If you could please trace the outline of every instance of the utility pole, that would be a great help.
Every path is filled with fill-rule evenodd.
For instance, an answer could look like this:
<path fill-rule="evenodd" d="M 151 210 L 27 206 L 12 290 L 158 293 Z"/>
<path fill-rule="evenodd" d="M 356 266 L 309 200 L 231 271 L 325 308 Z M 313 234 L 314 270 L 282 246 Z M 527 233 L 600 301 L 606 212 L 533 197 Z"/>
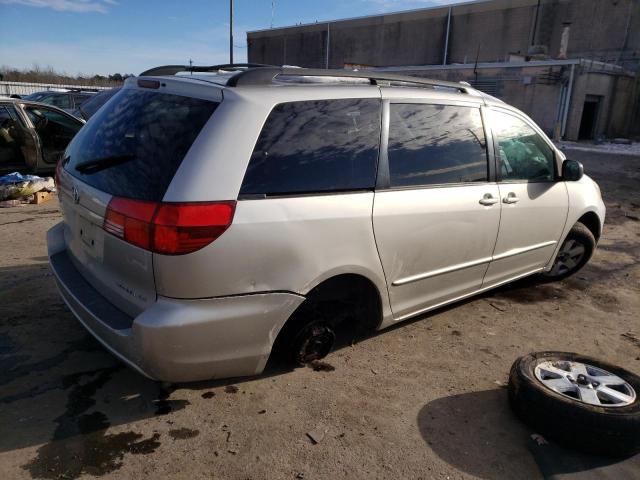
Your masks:
<path fill-rule="evenodd" d="M 271 5 L 271 29 L 273 29 L 274 20 L 275 6 L 275 0 L 272 0 Z"/>
<path fill-rule="evenodd" d="M 230 60 L 229 62 L 232 66 L 234 62 L 233 57 L 233 5 L 233 0 L 230 0 L 230 18 L 229 37 L 230 35 L 229 56 Z"/>

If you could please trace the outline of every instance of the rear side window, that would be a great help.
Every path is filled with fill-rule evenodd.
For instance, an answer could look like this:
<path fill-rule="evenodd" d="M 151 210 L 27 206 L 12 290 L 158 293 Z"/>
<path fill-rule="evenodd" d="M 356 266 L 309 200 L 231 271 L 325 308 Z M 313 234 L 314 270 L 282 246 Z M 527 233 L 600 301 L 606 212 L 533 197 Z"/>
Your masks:
<path fill-rule="evenodd" d="M 143 200 L 160 201 L 179 166 L 204 125 L 217 107 L 217 102 L 176 95 L 130 89 L 123 89 L 83 127 L 70 144 L 65 155 L 65 169 L 84 182 L 100 190 L 116 196 Z"/>
<path fill-rule="evenodd" d="M 74 106 L 77 108 L 79 106 L 84 102 L 88 100 L 92 96 L 84 94 L 80 94 L 82 95 L 73 95 Z"/>
<path fill-rule="evenodd" d="M 70 100 L 70 96 L 63 94 L 61 95 L 55 94 L 44 98 L 39 101 L 64 109 L 68 109 L 72 108 L 71 102 Z"/>
<path fill-rule="evenodd" d="M 391 104 L 388 154 L 391 187 L 424 186 L 428 185 L 488 181 L 488 167 L 485 136 L 479 108 L 459 106 L 417 104 Z"/>
<path fill-rule="evenodd" d="M 277 105 L 269 116 L 260 135 L 253 153 L 240 191 L 240 195 L 275 195 L 372 189 L 375 184 L 380 133 L 380 117 L 381 101 L 376 99 L 341 99 L 335 100 L 293 102 Z"/>
<path fill-rule="evenodd" d="M 93 96 L 86 101 L 82 103 L 79 108 L 85 119 L 87 119 L 94 115 L 97 110 L 103 105 L 113 96 L 121 89 L 118 88 L 115 88 L 103 91 L 102 91 Z"/>

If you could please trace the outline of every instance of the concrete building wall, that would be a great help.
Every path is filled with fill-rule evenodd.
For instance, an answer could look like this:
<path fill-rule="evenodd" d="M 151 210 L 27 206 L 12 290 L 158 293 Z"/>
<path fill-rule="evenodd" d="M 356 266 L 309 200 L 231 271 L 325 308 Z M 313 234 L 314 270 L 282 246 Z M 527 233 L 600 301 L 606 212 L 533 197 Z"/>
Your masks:
<path fill-rule="evenodd" d="M 449 44 L 449 56 L 448 63 L 474 63 L 477 57 L 481 62 L 504 61 L 509 53 L 526 54 L 528 50 L 530 35 L 535 15 L 536 1 L 499 2 L 494 1 L 480 4 L 452 8 L 452 19 Z"/>
<path fill-rule="evenodd" d="M 325 26 L 315 26 L 307 29 L 293 31 L 285 35 L 277 35 L 265 36 L 256 42 L 252 42 L 252 46 L 248 61 L 252 63 L 260 63 L 274 65 L 298 65 L 300 60 L 304 58 L 306 68 L 325 68 L 327 31 Z"/>
<path fill-rule="evenodd" d="M 608 117 L 608 125 L 606 125 L 604 130 L 606 135 L 612 138 L 621 137 L 629 137 L 634 134 L 630 121 L 633 110 L 634 100 L 637 104 L 637 99 L 634 98 L 634 78 L 615 78 L 612 84 L 612 88 L 610 107 L 607 113 Z"/>
<path fill-rule="evenodd" d="M 552 138 L 558 119 L 560 95 L 563 82 L 568 82 L 570 69 L 566 66 L 551 67 L 491 68 L 484 67 L 479 69 L 476 76 L 473 68 L 466 68 L 456 69 L 450 68 L 439 70 L 433 68 L 426 71 L 414 70 L 403 70 L 402 73 L 411 75 L 457 82 L 465 81 L 482 88 L 488 93 L 493 94 L 526 113 Z"/>
<path fill-rule="evenodd" d="M 569 58 L 590 58 L 610 62 L 624 62 L 626 67 L 636 69 L 640 64 L 640 0 L 541 0 L 538 7 L 538 0 L 490 0 L 451 6 L 451 22 L 447 55 L 447 63 L 482 62 L 505 61 L 510 54 L 528 55 L 530 45 L 540 45 L 553 59 L 558 56 L 563 26 L 567 22 L 571 24 L 568 51 Z M 250 32 L 247 35 L 249 62 L 298 65 L 305 67 L 325 66 L 327 42 L 329 46 L 329 68 L 342 68 L 346 64 L 381 66 L 442 64 L 444 60 L 449 6 L 407 12 Z"/>
<path fill-rule="evenodd" d="M 426 69 L 402 69 L 398 73 L 457 82 L 466 81 L 486 92 L 496 96 L 526 113 L 552 138 L 562 123 L 567 91 L 571 76 L 571 65 L 555 65 L 551 61 L 548 65 L 528 66 L 480 66 L 475 72 L 473 67 L 433 67 Z M 630 135 L 630 120 L 633 110 L 634 77 L 620 73 L 594 71 L 588 62 L 574 65 L 574 80 L 565 131 L 565 140 L 577 140 L 583 113 L 584 103 L 588 96 L 601 98 L 594 135 L 603 135 L 610 138 Z"/>
<path fill-rule="evenodd" d="M 538 41 L 549 46 L 549 54 L 556 57 L 560 47 L 560 37 L 562 33 L 562 23 L 571 22 L 568 58 L 590 58 L 611 63 L 623 60 L 631 64 L 637 64 L 640 53 L 640 37 L 636 34 L 640 26 L 640 3 L 636 0 L 554 0 L 541 5 L 541 16 L 543 20 L 538 26 Z"/>
<path fill-rule="evenodd" d="M 632 103 L 633 77 L 617 76 L 595 72 L 587 72 L 576 77 L 567 126 L 566 137 L 571 140 L 577 140 L 583 113 L 585 102 L 588 96 L 593 97 L 600 97 L 595 131 L 595 135 L 603 135 L 610 138 L 626 136 L 630 134 L 630 126 L 627 122 Z"/>
<path fill-rule="evenodd" d="M 569 24 L 568 58 L 600 61 L 640 72 L 640 0 L 489 0 L 375 16 L 251 32 L 247 34 L 249 62 L 294 65 L 315 68 L 343 68 L 347 66 L 390 67 L 423 66 L 448 64 L 446 68 L 411 71 L 404 67 L 402 73 L 459 81 L 469 81 L 479 89 L 495 95 L 527 113 L 551 136 L 564 115 L 559 104 L 569 82 L 570 66 L 557 64 L 544 67 L 482 67 L 475 76 L 471 67 L 476 63 L 503 62 L 514 58 L 529 59 L 535 52 L 546 52 L 549 59 L 558 58 L 563 30 Z M 583 62 L 577 66 L 564 138 L 576 140 L 587 95 L 601 98 L 595 130 L 596 134 L 610 136 L 640 135 L 640 85 L 620 71 L 601 71 Z M 450 69 L 459 63 L 467 66 Z"/>
<path fill-rule="evenodd" d="M 385 22 L 383 17 L 372 24 L 369 20 L 366 25 L 344 25 L 339 23 L 330 25 L 330 50 L 329 65 L 333 67 L 351 64 L 378 65 L 382 64 L 397 65 L 404 65 L 411 64 L 416 58 L 420 58 L 426 63 L 438 63 L 442 61 L 441 41 L 445 34 L 445 24 L 440 17 L 416 20 L 408 19 L 402 22 Z"/>

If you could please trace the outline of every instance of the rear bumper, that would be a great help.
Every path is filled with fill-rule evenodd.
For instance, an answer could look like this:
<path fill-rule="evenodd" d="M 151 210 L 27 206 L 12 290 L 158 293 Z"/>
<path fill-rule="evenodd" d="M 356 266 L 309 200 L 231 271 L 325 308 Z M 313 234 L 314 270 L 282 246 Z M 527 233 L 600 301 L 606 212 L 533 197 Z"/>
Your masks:
<path fill-rule="evenodd" d="M 274 341 L 282 325 L 302 302 L 305 297 L 289 293 L 269 293 L 191 300 L 158 297 L 153 305 L 134 318 L 128 316 L 113 305 L 87 282 L 73 265 L 65 249 L 62 222 L 48 231 L 47 238 L 49 260 L 61 295 L 70 309 L 85 328 L 116 356 L 144 375 L 162 381 L 181 382 L 261 374 L 268 359 Z"/>

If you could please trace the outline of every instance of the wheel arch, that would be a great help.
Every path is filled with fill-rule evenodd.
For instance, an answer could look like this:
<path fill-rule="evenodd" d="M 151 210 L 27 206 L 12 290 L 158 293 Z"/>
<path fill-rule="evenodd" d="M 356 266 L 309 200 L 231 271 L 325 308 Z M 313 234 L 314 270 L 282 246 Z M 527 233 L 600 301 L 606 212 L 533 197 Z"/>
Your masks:
<path fill-rule="evenodd" d="M 352 297 L 353 295 L 360 296 L 360 300 L 369 300 L 371 310 L 372 318 L 370 326 L 374 329 L 378 328 L 382 322 L 383 316 L 383 298 L 382 293 L 373 280 L 360 273 L 339 273 L 323 280 L 311 289 L 305 296 L 307 301 L 321 301 L 325 299 Z"/>
<path fill-rule="evenodd" d="M 307 297 L 321 285 L 327 282 L 335 282 L 337 278 L 347 277 L 350 278 L 359 278 L 363 281 L 367 281 L 375 291 L 380 300 L 381 311 L 381 318 L 377 328 L 384 328 L 393 317 L 387 284 L 381 265 L 376 265 L 379 269 L 367 265 L 359 264 L 350 264 L 328 269 L 307 283 L 302 290 L 297 292 L 303 296 Z"/>
<path fill-rule="evenodd" d="M 328 309 L 336 308 L 336 317 L 339 317 L 338 313 L 345 315 L 350 322 L 345 324 L 346 319 L 339 320 L 341 329 L 357 337 L 375 330 L 379 328 L 384 317 L 384 296 L 387 291 L 381 292 L 373 280 L 364 275 L 357 273 L 340 273 L 324 279 L 318 283 L 305 294 L 305 299 L 282 325 L 274 338 L 272 354 L 285 348 L 296 331 L 312 321 L 314 312 L 319 309 L 324 313 L 333 311 Z M 351 310 L 351 306 L 357 307 Z"/>
<path fill-rule="evenodd" d="M 593 211 L 587 211 L 578 219 L 576 223 L 582 223 L 590 230 L 597 242 L 601 235 L 602 231 L 602 223 L 597 213 Z"/>

